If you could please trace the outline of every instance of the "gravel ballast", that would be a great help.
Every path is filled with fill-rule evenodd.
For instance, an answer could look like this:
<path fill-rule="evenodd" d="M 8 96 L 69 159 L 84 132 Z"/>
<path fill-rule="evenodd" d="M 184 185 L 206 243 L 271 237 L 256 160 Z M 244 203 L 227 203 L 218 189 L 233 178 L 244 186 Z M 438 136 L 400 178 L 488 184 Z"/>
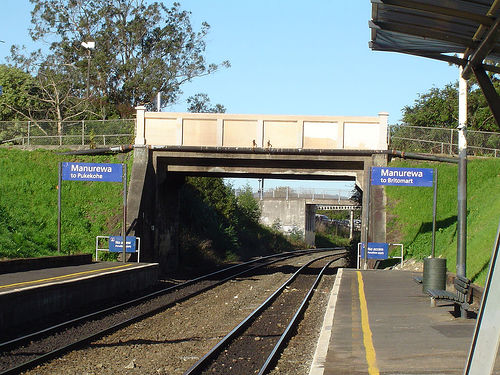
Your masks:
<path fill-rule="evenodd" d="M 157 314 L 91 343 L 85 348 L 71 352 L 59 358 L 30 370 L 26 374 L 139 374 L 182 374 L 210 349 L 254 309 L 259 305 L 299 267 L 313 256 L 303 256 L 294 261 L 294 267 L 287 267 L 282 262 L 271 266 L 270 270 L 258 272 L 249 277 L 242 278 L 226 283 Z M 330 292 L 335 278 L 333 267 L 340 266 L 342 261 L 338 261 L 331 266 L 330 271 L 323 277 L 312 298 L 296 333 L 289 342 L 272 374 L 307 374 L 309 370 Z"/>

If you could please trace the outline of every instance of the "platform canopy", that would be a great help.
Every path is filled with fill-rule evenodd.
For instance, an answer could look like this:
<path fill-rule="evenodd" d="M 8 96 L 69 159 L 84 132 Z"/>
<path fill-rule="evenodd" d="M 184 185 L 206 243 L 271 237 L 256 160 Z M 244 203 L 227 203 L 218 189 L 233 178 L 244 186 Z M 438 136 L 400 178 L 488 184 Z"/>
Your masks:
<path fill-rule="evenodd" d="M 444 1 L 428 0 L 372 0 L 371 39 L 370 46 L 371 50 L 397 52 L 425 57 L 439 60 L 463 66 L 463 77 L 467 79 L 474 73 L 492 111 L 497 123 L 500 123 L 500 98 L 486 72 L 500 73 L 500 42 L 499 38 L 500 16 L 500 0 L 448 0 Z"/>

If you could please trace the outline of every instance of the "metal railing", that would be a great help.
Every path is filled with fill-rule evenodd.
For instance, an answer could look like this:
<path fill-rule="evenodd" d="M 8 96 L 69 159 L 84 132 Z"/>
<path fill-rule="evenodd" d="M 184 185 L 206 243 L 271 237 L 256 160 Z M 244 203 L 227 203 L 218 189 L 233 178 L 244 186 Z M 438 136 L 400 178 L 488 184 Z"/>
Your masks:
<path fill-rule="evenodd" d="M 56 121 L 6 121 L 0 122 L 0 144 L 5 144 L 31 146 L 73 146 L 77 145 L 86 146 L 109 146 L 127 144 L 133 143 L 134 139 L 135 123 L 135 119 L 115 119 L 113 120 L 91 120 L 69 121 L 58 122 Z"/>
<path fill-rule="evenodd" d="M 134 143 L 135 119 L 115 119 L 111 120 L 85 120 L 56 122 L 58 121 L 0 121 L 0 144 L 32 146 L 112 146 Z M 388 140 L 389 148 L 410 152 L 458 155 L 458 130 L 454 128 L 423 127 L 400 125 L 390 125 L 388 133 Z M 469 153 L 474 155 L 500 157 L 500 133 L 468 130 L 467 139 Z"/>
<path fill-rule="evenodd" d="M 268 189 L 261 192 L 260 190 L 253 195 L 257 199 L 278 199 L 293 200 L 297 199 L 316 200 L 321 200 L 342 201 L 349 200 L 348 192 L 337 189 L 299 189 L 285 186 L 272 189 Z M 236 195 L 240 194 L 237 190 Z"/>
<path fill-rule="evenodd" d="M 389 127 L 388 138 L 389 148 L 410 152 L 417 152 L 456 155 L 458 154 L 458 130 L 455 128 L 445 128 L 423 127 L 400 125 L 393 125 Z M 467 130 L 467 146 L 470 154 L 474 155 L 500 157 L 500 133 Z"/>

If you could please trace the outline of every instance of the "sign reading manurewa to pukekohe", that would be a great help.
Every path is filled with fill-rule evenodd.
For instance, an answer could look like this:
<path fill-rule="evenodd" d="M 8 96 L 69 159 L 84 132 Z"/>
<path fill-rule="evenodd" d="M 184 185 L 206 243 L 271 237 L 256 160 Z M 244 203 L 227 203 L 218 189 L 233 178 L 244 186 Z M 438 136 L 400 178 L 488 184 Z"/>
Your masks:
<path fill-rule="evenodd" d="M 115 182 L 122 182 L 123 164 L 105 163 L 85 163 L 63 162 L 62 165 L 62 180 L 83 181 L 92 181 Z"/>
<path fill-rule="evenodd" d="M 434 170 L 430 168 L 400 168 L 378 167 L 372 167 L 371 185 L 409 186 L 422 187 L 433 187 Z"/>

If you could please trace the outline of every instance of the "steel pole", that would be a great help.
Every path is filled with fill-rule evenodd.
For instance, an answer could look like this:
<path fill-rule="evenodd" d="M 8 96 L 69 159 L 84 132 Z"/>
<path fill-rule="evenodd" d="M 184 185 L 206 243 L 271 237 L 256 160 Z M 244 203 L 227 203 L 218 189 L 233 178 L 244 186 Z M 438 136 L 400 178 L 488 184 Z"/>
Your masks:
<path fill-rule="evenodd" d="M 59 255 L 61 252 L 61 204 L 62 172 L 62 164 L 60 161 L 58 164 L 58 188 L 57 186 L 58 194 L 58 214 L 57 235 L 57 248 Z"/>
<path fill-rule="evenodd" d="M 122 231 L 123 239 L 122 237 L 123 243 L 123 251 L 122 249 L 123 257 L 123 261 L 125 264 L 126 260 L 126 234 L 127 228 L 126 230 L 127 210 L 127 166 L 124 162 L 123 167 L 123 177 L 122 175 L 123 181 L 123 218 Z"/>
<path fill-rule="evenodd" d="M 460 276 L 466 277 L 466 250 L 467 228 L 467 186 L 466 188 L 467 180 L 467 165 L 466 150 L 464 149 L 459 151 L 458 180 L 458 207 L 457 230 L 457 258 L 456 273 Z"/>
<path fill-rule="evenodd" d="M 466 250 L 467 228 L 467 149 L 466 134 L 467 112 L 467 81 L 462 78 L 462 67 L 460 68 L 459 91 L 459 114 L 458 137 L 459 152 L 458 171 L 458 194 L 457 198 L 458 202 L 457 227 L 457 256 L 456 273 L 460 276 L 466 277 Z"/>
<path fill-rule="evenodd" d="M 363 256 L 364 262 L 364 269 L 366 270 L 368 267 L 367 261 L 368 257 L 368 238 L 369 232 L 370 210 L 370 199 L 371 181 L 371 177 L 372 169 L 370 166 L 369 170 L 367 186 L 366 198 L 367 202 L 366 206 L 367 212 L 365 218 L 365 231 L 364 252 Z"/>

